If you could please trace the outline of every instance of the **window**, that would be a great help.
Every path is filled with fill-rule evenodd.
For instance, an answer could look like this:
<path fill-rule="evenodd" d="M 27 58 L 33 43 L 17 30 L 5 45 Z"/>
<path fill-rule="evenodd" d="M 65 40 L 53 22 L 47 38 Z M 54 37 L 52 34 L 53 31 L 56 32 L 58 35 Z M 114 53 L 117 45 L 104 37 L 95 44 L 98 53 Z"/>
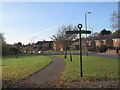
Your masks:
<path fill-rule="evenodd" d="M 118 43 L 120 40 L 120 39 L 118 39 Z"/>
<path fill-rule="evenodd" d="M 104 41 L 100 41 L 103 43 L 104 43 Z"/>
<path fill-rule="evenodd" d="M 99 42 L 97 39 L 97 44 Z"/>

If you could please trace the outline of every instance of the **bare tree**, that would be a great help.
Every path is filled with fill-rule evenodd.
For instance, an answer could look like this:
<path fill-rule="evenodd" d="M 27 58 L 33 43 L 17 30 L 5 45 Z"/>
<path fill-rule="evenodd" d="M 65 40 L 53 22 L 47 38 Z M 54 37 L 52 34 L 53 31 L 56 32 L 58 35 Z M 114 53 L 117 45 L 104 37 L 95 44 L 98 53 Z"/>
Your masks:
<path fill-rule="evenodd" d="M 113 12 L 110 19 L 111 20 L 111 24 L 112 30 L 116 30 L 115 31 L 113 34 L 115 37 L 119 37 L 120 35 L 120 10 L 119 12 L 113 11 Z M 116 47 L 116 51 L 120 50 L 119 49 L 119 47 Z M 119 8 L 120 4 L 120 2 L 118 3 L 119 7 L 118 5 L 119 9 L 120 7 Z"/>
<path fill-rule="evenodd" d="M 117 30 L 118 28 L 118 22 L 119 24 L 118 20 L 120 17 L 120 13 L 119 15 L 116 11 L 112 11 L 114 12 L 111 14 L 110 22 L 111 20 L 111 27 L 113 30 Z"/>
<path fill-rule="evenodd" d="M 113 12 L 110 19 L 111 20 L 111 24 L 112 30 L 114 30 L 116 31 L 112 34 L 115 36 L 119 36 L 120 34 L 120 10 L 119 12 L 113 11 Z M 120 2 L 119 3 L 120 5 Z"/>
<path fill-rule="evenodd" d="M 1 43 L 5 43 L 5 38 L 3 37 L 3 33 L 0 32 L 0 41 Z"/>
<path fill-rule="evenodd" d="M 59 27 L 57 34 L 52 36 L 52 40 L 56 42 L 60 42 L 63 46 L 63 47 L 65 50 L 65 58 L 67 58 L 67 50 L 70 49 L 70 53 L 71 53 L 70 45 L 71 46 L 72 45 L 72 41 L 76 39 L 77 38 L 77 34 L 66 34 L 66 31 L 70 31 L 77 30 L 77 27 L 75 26 L 70 25 L 66 26 L 64 25 L 61 27 Z M 70 55 L 71 55 L 72 54 L 70 54 Z"/>

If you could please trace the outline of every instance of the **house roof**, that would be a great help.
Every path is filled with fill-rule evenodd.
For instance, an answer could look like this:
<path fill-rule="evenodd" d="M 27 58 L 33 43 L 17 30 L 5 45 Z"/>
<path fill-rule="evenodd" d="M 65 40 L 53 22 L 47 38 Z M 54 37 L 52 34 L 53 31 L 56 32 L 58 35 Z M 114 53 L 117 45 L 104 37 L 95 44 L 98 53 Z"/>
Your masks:
<path fill-rule="evenodd" d="M 95 40 L 104 40 L 109 39 L 113 37 L 112 35 L 103 35 L 105 36 L 101 36 L 95 37 Z"/>
<path fill-rule="evenodd" d="M 106 40 L 111 39 L 120 38 L 120 36 L 112 34 L 108 35 L 101 36 L 93 37 L 89 37 L 88 36 L 87 41 L 92 40 Z"/>
<path fill-rule="evenodd" d="M 46 43 L 53 43 L 53 41 L 39 41 L 34 45 L 42 45 Z"/>
<path fill-rule="evenodd" d="M 113 35 L 113 38 L 111 39 L 120 38 L 120 35 Z"/>

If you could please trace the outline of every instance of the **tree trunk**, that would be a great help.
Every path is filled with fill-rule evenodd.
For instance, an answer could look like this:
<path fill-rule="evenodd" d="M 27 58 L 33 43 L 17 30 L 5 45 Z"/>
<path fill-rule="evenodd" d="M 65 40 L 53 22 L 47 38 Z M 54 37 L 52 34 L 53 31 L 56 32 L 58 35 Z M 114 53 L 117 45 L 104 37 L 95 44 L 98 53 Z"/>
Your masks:
<path fill-rule="evenodd" d="M 70 50 L 70 59 L 72 63 L 72 58 L 71 51 L 71 47 L 69 48 Z"/>
<path fill-rule="evenodd" d="M 67 46 L 65 52 L 65 57 L 63 58 L 67 58 Z"/>
<path fill-rule="evenodd" d="M 119 53 L 119 48 L 117 46 L 116 51 L 116 53 Z"/>

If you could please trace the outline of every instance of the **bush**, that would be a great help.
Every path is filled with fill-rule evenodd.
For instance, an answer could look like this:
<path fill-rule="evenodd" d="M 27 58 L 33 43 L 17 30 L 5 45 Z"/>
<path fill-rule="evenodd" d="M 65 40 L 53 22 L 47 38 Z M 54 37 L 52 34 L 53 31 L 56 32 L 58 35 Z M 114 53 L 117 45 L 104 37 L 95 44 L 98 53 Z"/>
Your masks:
<path fill-rule="evenodd" d="M 88 51 L 95 51 L 96 50 L 96 46 L 88 46 Z"/>
<path fill-rule="evenodd" d="M 8 44 L 4 43 L 2 45 L 2 55 L 9 55 L 10 53 L 9 48 L 10 48 Z"/>
<path fill-rule="evenodd" d="M 20 53 L 19 49 L 14 47 L 10 47 L 9 51 L 10 51 L 11 54 L 16 54 Z"/>
<path fill-rule="evenodd" d="M 109 48 L 105 45 L 101 45 L 99 48 L 99 51 L 102 52 L 107 52 L 105 51 Z"/>
<path fill-rule="evenodd" d="M 5 55 L 11 55 L 20 53 L 20 50 L 19 49 L 9 45 L 10 44 L 3 43 L 2 46 L 2 53 L 3 57 Z"/>

